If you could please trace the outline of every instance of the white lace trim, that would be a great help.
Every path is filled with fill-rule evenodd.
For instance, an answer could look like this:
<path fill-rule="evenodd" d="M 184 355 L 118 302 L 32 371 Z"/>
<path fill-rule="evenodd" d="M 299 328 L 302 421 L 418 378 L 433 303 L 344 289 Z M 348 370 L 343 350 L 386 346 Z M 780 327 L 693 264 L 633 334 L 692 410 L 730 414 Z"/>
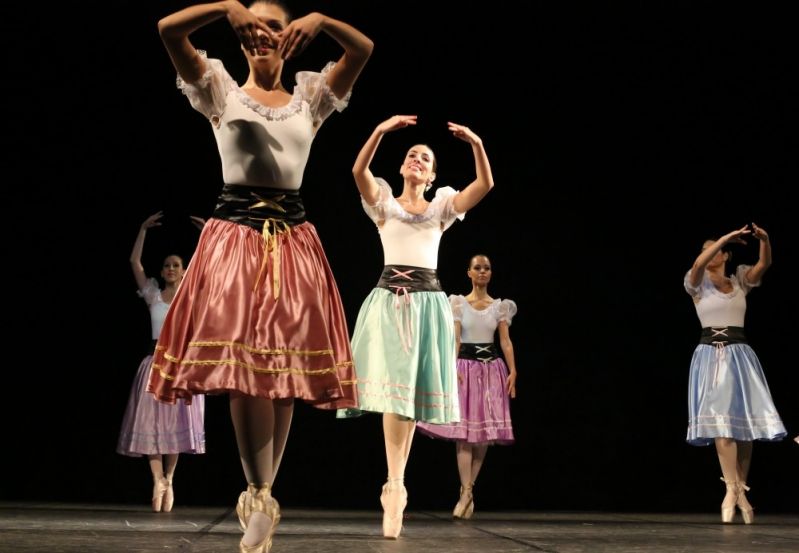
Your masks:
<path fill-rule="evenodd" d="M 305 104 L 310 107 L 310 98 L 303 97 L 303 93 L 313 85 L 313 81 L 316 80 L 326 98 L 336 111 L 341 111 L 346 107 L 351 96 L 350 90 L 344 99 L 339 99 L 332 91 L 326 81 L 326 76 L 335 66 L 335 62 L 328 62 L 321 72 L 303 71 L 296 73 L 295 78 L 296 82 L 290 102 L 284 106 L 274 107 L 267 106 L 257 101 L 234 83 L 234 89 L 239 99 L 243 104 L 268 120 L 277 121 L 284 120 L 300 112 Z"/>
<path fill-rule="evenodd" d="M 463 316 L 462 311 L 465 305 L 474 313 L 482 317 L 490 317 L 498 322 L 505 321 L 510 325 L 513 318 L 517 311 L 517 305 L 511 300 L 498 298 L 494 299 L 490 305 L 483 309 L 477 309 L 462 295 L 449 295 L 450 302 L 453 312 L 454 320 L 461 321 Z"/>
<path fill-rule="evenodd" d="M 325 66 L 320 73 L 322 77 L 321 82 L 323 87 L 323 91 L 326 95 L 328 100 L 335 110 L 339 112 L 343 111 L 347 106 L 351 98 L 352 90 L 348 91 L 344 98 L 341 99 L 336 96 L 327 83 L 326 76 L 335 66 L 335 62 L 330 61 Z M 297 85 L 299 86 L 306 76 L 314 76 L 313 72 L 304 71 L 296 74 Z"/>
<path fill-rule="evenodd" d="M 328 62 L 321 72 L 305 71 L 297 72 L 295 76 L 296 84 L 293 90 L 290 101 L 285 106 L 273 107 L 262 104 L 245 92 L 229 74 L 220 59 L 208 58 L 206 50 L 197 50 L 198 54 L 206 61 L 206 69 L 202 76 L 194 83 L 187 83 L 178 75 L 176 79 L 176 85 L 185 96 L 204 104 L 200 91 L 209 89 L 213 76 L 218 75 L 222 80 L 222 97 L 210 99 L 213 104 L 219 103 L 224 104 L 224 97 L 229 91 L 234 91 L 238 99 L 242 104 L 268 120 L 277 121 L 284 120 L 300 112 L 303 108 L 303 103 L 309 106 L 313 98 L 303 96 L 304 91 L 307 95 L 315 84 L 320 87 L 319 91 L 323 94 L 325 99 L 335 110 L 340 112 L 347 107 L 352 93 L 351 89 L 343 99 L 339 99 L 330 88 L 326 81 L 326 76 L 335 66 L 335 62 Z M 209 114 L 219 117 L 224 110 L 224 105 L 214 105 L 214 111 L 219 113 Z"/>
<path fill-rule="evenodd" d="M 375 177 L 380 189 L 380 195 L 377 205 L 369 206 L 363 201 L 364 206 L 367 212 L 376 212 L 379 219 L 395 218 L 410 224 L 420 223 L 443 218 L 447 199 L 458 193 L 452 187 L 443 187 L 436 190 L 436 194 L 423 213 L 418 214 L 410 213 L 403 208 L 394 196 L 389 184 L 383 178 Z"/>
<path fill-rule="evenodd" d="M 269 120 L 276 121 L 284 120 L 292 116 L 301 111 L 304 100 L 299 95 L 296 88 L 289 103 L 283 106 L 275 107 L 267 106 L 257 101 L 244 91 L 236 84 L 234 90 L 240 102 L 260 115 Z"/>

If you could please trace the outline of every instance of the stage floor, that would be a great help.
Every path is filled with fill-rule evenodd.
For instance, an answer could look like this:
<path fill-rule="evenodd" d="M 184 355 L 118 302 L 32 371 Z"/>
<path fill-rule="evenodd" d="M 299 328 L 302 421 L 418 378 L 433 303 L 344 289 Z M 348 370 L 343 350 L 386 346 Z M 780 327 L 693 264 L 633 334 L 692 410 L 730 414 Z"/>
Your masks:
<path fill-rule="evenodd" d="M 742 524 L 738 515 L 735 524 L 721 525 L 718 514 L 656 514 L 589 512 L 477 512 L 471 521 L 453 521 L 447 512 L 407 511 L 403 533 L 399 540 L 387 540 L 381 537 L 381 513 L 377 511 L 306 510 L 286 508 L 274 542 L 273 553 L 354 553 L 407 552 L 422 553 L 471 552 L 504 553 L 508 552 L 593 553 L 659 552 L 778 553 L 799 553 L 799 515 L 756 515 L 755 524 L 748 526 Z M 182 551 L 191 552 L 236 553 L 241 535 L 233 508 L 176 506 L 172 513 L 152 513 L 144 506 L 97 504 L 11 503 L 0 503 L 0 551 L 19 553 L 89 553 Z"/>

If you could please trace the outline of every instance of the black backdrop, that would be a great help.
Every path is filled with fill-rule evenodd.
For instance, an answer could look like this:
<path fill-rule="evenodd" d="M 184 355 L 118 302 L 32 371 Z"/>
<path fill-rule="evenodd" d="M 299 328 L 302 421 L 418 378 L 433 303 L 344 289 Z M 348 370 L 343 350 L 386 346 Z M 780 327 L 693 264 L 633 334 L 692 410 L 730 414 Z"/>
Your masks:
<path fill-rule="evenodd" d="M 398 169 L 407 146 L 423 140 L 439 155 L 439 185 L 463 186 L 474 176 L 470 148 L 447 133 L 446 120 L 467 124 L 483 138 L 494 170 L 496 189 L 443 237 L 439 258 L 441 284 L 449 293 L 467 293 L 466 262 L 473 253 L 486 252 L 494 262 L 493 296 L 513 298 L 520 308 L 511 330 L 520 375 L 513 410 L 516 446 L 491 448 L 476 491 L 479 509 L 715 510 L 724 492 L 714 450 L 685 445 L 687 371 L 700 326 L 681 281 L 704 239 L 755 221 L 772 234 L 775 261 L 761 288 L 751 294 L 746 327 L 763 364 L 778 408 L 791 435 L 799 434 L 797 401 L 795 260 L 796 108 L 796 40 L 785 13 L 732 9 L 725 4 L 609 7 L 529 3 L 521 14 L 517 3 L 373 2 L 293 2 L 298 15 L 315 9 L 352 23 L 375 40 L 375 53 L 357 84 L 349 108 L 327 120 L 314 143 L 303 186 L 307 209 L 325 245 L 352 329 L 359 304 L 377 279 L 383 260 L 376 231 L 361 209 L 349 168 L 374 124 L 395 113 L 419 114 L 419 126 L 386 136 L 372 168 L 399 188 Z M 167 252 L 190 254 L 198 236 L 187 216 L 210 214 L 222 175 L 210 128 L 174 86 L 174 72 L 157 35 L 156 21 L 185 2 L 120 2 L 95 13 L 48 7 L 3 21 L 5 52 L 10 61 L 5 137 L 8 199 L 4 216 L 9 339 L 6 370 L 6 467 L 2 498 L 148 504 L 151 484 L 145 460 L 121 457 L 113 451 L 132 376 L 149 345 L 148 312 L 136 292 L 127 259 L 139 225 L 149 213 L 165 211 L 164 226 L 149 233 L 143 262 L 154 276 Z M 285 505 L 375 508 L 385 469 L 379 417 L 341 421 L 300 403 L 275 493 Z M 175 481 L 177 504 L 231 504 L 244 484 L 224 395 L 207 398 L 207 455 L 181 457 Z M 453 445 L 417 436 L 407 473 L 412 508 L 450 508 L 458 495 Z M 787 441 L 755 446 L 750 497 L 760 512 L 796 511 L 798 445 Z M 232 32 L 222 20 L 195 34 L 195 44 L 222 60 L 241 83 L 247 68 Z M 302 57 L 287 64 L 283 79 L 290 88 L 296 70 L 318 69 L 339 50 L 322 34 Z M 755 262 L 758 248 L 753 243 L 736 251 L 737 261 Z"/>

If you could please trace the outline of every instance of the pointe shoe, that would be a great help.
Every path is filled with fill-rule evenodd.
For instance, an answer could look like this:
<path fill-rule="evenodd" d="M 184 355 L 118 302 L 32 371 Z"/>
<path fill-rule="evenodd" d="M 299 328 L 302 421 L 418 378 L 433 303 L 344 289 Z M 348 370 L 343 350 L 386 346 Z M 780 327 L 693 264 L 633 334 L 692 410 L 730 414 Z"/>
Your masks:
<path fill-rule="evenodd" d="M 251 513 L 251 498 L 256 489 L 254 484 L 248 484 L 247 489 L 241 493 L 238 499 L 236 510 L 242 531 L 246 531 Z"/>
<path fill-rule="evenodd" d="M 242 531 L 246 531 L 252 511 L 251 502 L 252 495 L 256 493 L 258 488 L 253 484 L 248 484 L 247 489 L 241 493 L 238 499 L 236 510 L 240 525 Z M 274 506 L 274 511 L 275 517 L 273 518 L 272 533 L 274 534 L 275 529 L 280 520 L 280 505 L 272 496 L 271 500 Z"/>
<path fill-rule="evenodd" d="M 745 484 L 736 480 L 728 480 L 722 477 L 721 480 L 725 482 L 726 486 L 727 492 L 721 506 L 721 517 L 723 523 L 733 523 L 735 512 L 736 505 L 741 511 L 745 524 L 751 524 L 753 521 L 753 510 L 745 496 L 745 491 L 750 489 Z"/>
<path fill-rule="evenodd" d="M 453 518 L 462 519 L 470 519 L 474 511 L 473 490 L 473 484 L 465 487 L 461 485 L 459 500 L 453 510 Z"/>
<path fill-rule="evenodd" d="M 740 511 L 745 524 L 752 524 L 754 520 L 753 508 L 746 497 L 745 492 L 750 490 L 750 489 L 745 482 L 738 482 L 739 488 L 739 492 L 736 504 Z"/>
<path fill-rule="evenodd" d="M 239 547 L 240 553 L 267 553 L 271 550 L 272 544 L 272 540 L 277 525 L 280 520 L 280 512 L 279 505 L 275 499 L 271 497 L 271 486 L 268 484 L 263 484 L 260 488 L 253 485 L 248 485 L 248 490 L 240 495 L 245 497 L 241 511 L 240 518 L 240 524 L 248 526 L 253 513 L 258 512 L 262 513 L 271 520 L 271 524 L 267 530 L 262 541 L 253 545 L 245 545 L 242 537 Z M 237 513 L 239 509 L 237 505 Z"/>
<path fill-rule="evenodd" d="M 171 512 L 174 502 L 174 493 L 172 484 L 172 480 L 166 479 L 167 487 L 164 493 L 162 505 L 162 512 Z"/>
<path fill-rule="evenodd" d="M 403 482 L 403 478 L 389 478 L 386 484 L 383 485 L 380 500 L 384 511 L 383 520 L 383 536 L 390 539 L 397 539 L 402 531 L 403 513 L 407 503 L 407 491 L 404 486 Z"/>
<path fill-rule="evenodd" d="M 163 505 L 164 497 L 168 488 L 166 478 L 161 478 L 154 482 L 152 501 L 152 510 L 155 512 L 161 512 Z"/>

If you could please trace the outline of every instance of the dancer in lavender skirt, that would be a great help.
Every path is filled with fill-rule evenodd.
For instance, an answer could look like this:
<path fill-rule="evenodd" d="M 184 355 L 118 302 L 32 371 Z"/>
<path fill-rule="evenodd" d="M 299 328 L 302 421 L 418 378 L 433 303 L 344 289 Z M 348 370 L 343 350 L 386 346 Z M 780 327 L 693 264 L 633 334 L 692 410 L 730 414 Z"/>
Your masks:
<path fill-rule="evenodd" d="M 172 483 L 179 453 L 201 454 L 205 452 L 204 413 L 204 396 L 199 396 L 190 406 L 180 400 L 175 404 L 160 403 L 147 390 L 153 359 L 153 355 L 148 355 L 142 360 L 133 382 L 118 441 L 117 452 L 123 455 L 138 457 L 147 455 L 154 482 L 152 501 L 152 511 L 170 512 L 174 502 Z M 141 262 L 142 251 L 147 229 L 160 225 L 159 219 L 163 216 L 160 212 L 147 218 L 141 226 L 131 254 L 130 262 L 139 290 L 138 294 L 145 300 L 150 310 L 153 342 L 157 339 L 170 304 L 184 275 L 184 262 L 178 255 L 168 255 L 164 261 L 161 275 L 166 285 L 161 290 L 156 279 L 147 277 Z M 192 217 L 192 221 L 201 228 L 205 221 L 197 217 Z"/>
<path fill-rule="evenodd" d="M 470 518 L 474 510 L 473 487 L 484 461 L 489 444 L 511 445 L 514 441 L 510 412 L 509 398 L 515 398 L 516 369 L 513 348 L 509 333 L 510 323 L 518 308 L 512 300 L 493 299 L 488 295 L 487 288 L 492 272 L 491 262 L 486 255 L 475 255 L 471 260 L 467 274 L 472 282 L 472 292 L 466 296 L 451 295 L 450 299 L 455 323 L 455 332 L 458 348 L 457 369 L 461 418 L 460 422 L 440 425 L 424 423 L 418 423 L 419 431 L 431 437 L 456 440 L 456 456 L 461 484 L 460 497 L 453 511 L 454 518 Z M 498 329 L 500 345 L 507 364 L 498 354 L 493 337 Z"/>
<path fill-rule="evenodd" d="M 759 286 L 763 275 L 771 263 L 771 248 L 768 233 L 753 223 L 726 234 L 717 240 L 707 240 L 684 280 L 685 289 L 692 296 L 702 328 L 701 337 L 691 360 L 688 399 L 689 406 L 688 443 L 697 446 L 715 444 L 726 488 L 726 494 L 721 505 L 721 522 L 732 523 L 737 505 L 746 524 L 753 523 L 753 510 L 744 493 L 749 490 L 746 484 L 752 456 L 753 440 L 776 441 L 786 437 L 786 431 L 774 404 L 759 359 L 747 342 L 743 327 L 746 308 L 746 296 L 752 288 Z M 733 275 L 727 276 L 725 269 L 731 255 L 728 246 L 733 243 L 744 243 L 745 235 L 752 235 L 759 240 L 759 258 L 755 266 L 739 265 Z"/>

